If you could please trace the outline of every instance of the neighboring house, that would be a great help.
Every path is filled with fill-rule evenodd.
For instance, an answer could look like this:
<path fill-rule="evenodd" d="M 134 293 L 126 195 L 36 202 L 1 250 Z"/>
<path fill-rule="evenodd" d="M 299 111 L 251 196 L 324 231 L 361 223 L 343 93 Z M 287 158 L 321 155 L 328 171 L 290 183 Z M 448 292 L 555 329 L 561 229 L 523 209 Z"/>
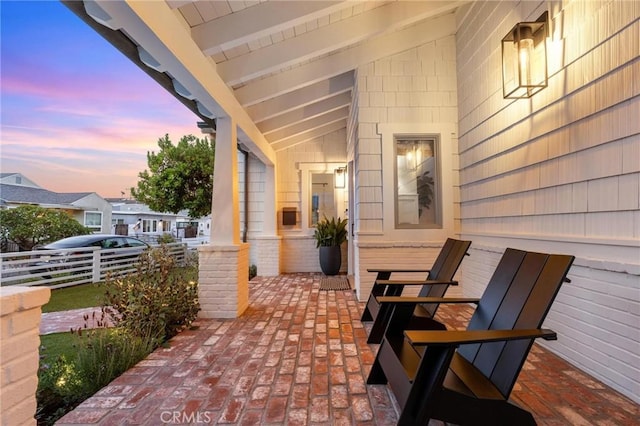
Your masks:
<path fill-rule="evenodd" d="M 0 173 L 0 184 L 6 184 L 26 186 L 29 187 L 40 188 L 40 186 L 26 177 L 19 173 Z"/>
<path fill-rule="evenodd" d="M 3 208 L 13 208 L 23 205 L 37 205 L 45 208 L 65 211 L 80 223 L 96 233 L 109 233 L 111 229 L 112 207 L 107 201 L 95 192 L 67 193 L 57 193 L 43 188 L 19 173 L 1 173 L 0 178 L 0 201 Z"/>
<path fill-rule="evenodd" d="M 640 78 L 640 1 L 622 1 L 352 2 L 217 2 L 169 1 L 152 3 L 98 0 L 63 3 L 185 104 L 215 132 L 216 145 L 210 245 L 199 248 L 202 317 L 240 316 L 248 305 L 247 262 L 256 263 L 260 275 L 320 270 L 313 238 L 313 222 L 324 213 L 349 217 L 348 267 L 359 300 L 367 300 L 375 277 L 367 268 L 429 266 L 446 238 L 452 236 L 473 240 L 469 257 L 462 263 L 457 291 L 468 297 L 480 295 L 506 247 L 576 255 L 569 283 L 563 286 L 545 322 L 562 336 L 550 349 L 640 403 L 640 351 L 638 279 L 640 275 Z M 535 59 L 546 58 L 547 88 L 527 99 L 505 99 L 502 81 L 518 64 L 514 43 L 502 45 L 517 23 L 536 21 L 548 11 L 549 32 L 538 33 Z M 247 229 L 247 245 L 241 242 L 243 216 Z M 517 60 L 503 69 L 502 54 Z M 238 159 L 238 144 L 250 154 Z"/>
<path fill-rule="evenodd" d="M 112 228 L 113 232 L 121 232 L 125 228 L 128 235 L 141 237 L 148 236 L 156 236 L 165 233 L 169 233 L 177 239 L 188 237 L 205 236 L 205 229 L 209 229 L 210 217 L 195 219 L 190 219 L 186 211 L 180 212 L 177 214 L 153 211 L 146 205 L 133 200 L 118 198 L 108 198 L 107 201 L 112 205 Z M 188 227 L 193 227 L 194 234 L 186 230 Z M 140 225 L 138 229 L 134 228 L 139 221 Z M 127 225 L 123 228 L 122 225 Z"/>

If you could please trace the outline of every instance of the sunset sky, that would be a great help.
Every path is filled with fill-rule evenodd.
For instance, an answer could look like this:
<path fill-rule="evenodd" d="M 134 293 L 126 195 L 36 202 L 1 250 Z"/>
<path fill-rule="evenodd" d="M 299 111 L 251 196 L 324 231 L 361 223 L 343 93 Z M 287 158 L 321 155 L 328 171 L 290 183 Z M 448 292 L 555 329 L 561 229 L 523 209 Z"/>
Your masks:
<path fill-rule="evenodd" d="M 1 51 L 0 88 L 1 92 L 0 169 L 3 173 L 19 172 L 46 189 L 58 192 L 96 192 L 104 197 L 120 197 L 122 191 L 129 197 L 129 188 L 136 185 L 138 172 L 146 169 L 146 155 L 148 151 L 157 151 L 157 140 L 168 133 L 174 144 L 184 135 L 192 134 L 204 138 L 195 124 L 200 119 L 59 2 L 4 1 L 0 3 L 0 41 Z"/>

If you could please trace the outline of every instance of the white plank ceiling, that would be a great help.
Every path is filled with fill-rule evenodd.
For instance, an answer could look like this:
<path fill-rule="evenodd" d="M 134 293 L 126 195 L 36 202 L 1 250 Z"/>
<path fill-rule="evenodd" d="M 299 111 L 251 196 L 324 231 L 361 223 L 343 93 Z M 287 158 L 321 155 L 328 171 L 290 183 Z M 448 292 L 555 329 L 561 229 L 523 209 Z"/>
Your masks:
<path fill-rule="evenodd" d="M 346 127 L 352 98 L 355 69 L 378 59 L 416 47 L 440 35 L 439 21 L 446 18 L 465 2 L 457 1 L 239 1 L 202 1 L 166 0 L 166 4 L 174 15 L 174 21 L 187 28 L 193 42 L 211 63 L 210 72 L 218 75 L 213 79 L 223 81 L 268 144 L 277 151 Z M 174 85 L 180 94 L 182 82 L 178 81 Z M 107 11 L 112 6 L 99 1 Z"/>

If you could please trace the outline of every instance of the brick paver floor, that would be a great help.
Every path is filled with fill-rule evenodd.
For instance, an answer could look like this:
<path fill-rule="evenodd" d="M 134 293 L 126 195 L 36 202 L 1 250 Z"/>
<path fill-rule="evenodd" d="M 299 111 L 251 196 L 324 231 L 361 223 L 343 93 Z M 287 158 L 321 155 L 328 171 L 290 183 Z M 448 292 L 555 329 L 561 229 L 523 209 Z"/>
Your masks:
<path fill-rule="evenodd" d="M 250 282 L 250 306 L 241 318 L 230 320 L 197 320 L 198 329 L 186 331 L 172 339 L 170 348 L 160 348 L 60 420 L 57 425 L 93 424 L 106 425 L 140 424 L 145 425 L 175 424 L 302 425 L 394 425 L 397 419 L 397 406 L 387 387 L 381 385 L 369 386 L 365 383 L 378 346 L 366 344 L 366 331 L 359 319 L 363 306 L 352 291 L 319 291 L 319 274 L 290 274 L 272 278 L 256 278 Z M 512 395 L 514 401 L 532 411 L 539 425 L 636 425 L 640 417 L 638 405 L 535 344 Z M 464 328 L 472 309 L 443 307 L 438 314 L 451 328 Z"/>
<path fill-rule="evenodd" d="M 66 311 L 46 313 L 42 314 L 40 326 L 40 335 L 70 331 L 71 329 L 76 330 L 80 328 L 91 328 L 98 327 L 99 322 L 103 319 L 101 307 L 90 307 Z"/>

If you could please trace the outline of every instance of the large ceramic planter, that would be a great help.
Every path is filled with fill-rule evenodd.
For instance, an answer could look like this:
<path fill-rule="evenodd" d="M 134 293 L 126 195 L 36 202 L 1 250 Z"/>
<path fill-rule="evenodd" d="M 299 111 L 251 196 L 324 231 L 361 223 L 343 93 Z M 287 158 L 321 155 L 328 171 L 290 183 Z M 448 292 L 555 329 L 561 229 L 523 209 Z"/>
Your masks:
<path fill-rule="evenodd" d="M 322 272 L 326 275 L 336 275 L 339 273 L 341 265 L 341 250 L 340 246 L 320 246 L 319 249 L 319 256 L 320 264 Z"/>

